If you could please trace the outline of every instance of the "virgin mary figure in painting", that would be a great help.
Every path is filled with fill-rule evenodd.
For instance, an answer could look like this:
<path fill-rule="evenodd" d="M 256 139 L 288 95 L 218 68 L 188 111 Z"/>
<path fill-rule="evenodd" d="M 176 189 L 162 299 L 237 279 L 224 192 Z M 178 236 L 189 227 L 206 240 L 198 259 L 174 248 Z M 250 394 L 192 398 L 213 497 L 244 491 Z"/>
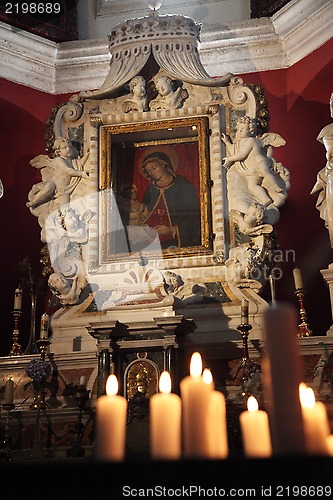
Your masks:
<path fill-rule="evenodd" d="M 173 247 L 180 248 L 200 245 L 200 209 L 197 195 L 191 182 L 183 176 L 176 174 L 178 159 L 176 152 L 173 148 L 164 145 L 147 148 L 140 159 L 139 167 L 144 175 L 151 181 L 145 192 L 142 200 L 146 214 L 144 222 L 157 231 L 162 249 Z"/>

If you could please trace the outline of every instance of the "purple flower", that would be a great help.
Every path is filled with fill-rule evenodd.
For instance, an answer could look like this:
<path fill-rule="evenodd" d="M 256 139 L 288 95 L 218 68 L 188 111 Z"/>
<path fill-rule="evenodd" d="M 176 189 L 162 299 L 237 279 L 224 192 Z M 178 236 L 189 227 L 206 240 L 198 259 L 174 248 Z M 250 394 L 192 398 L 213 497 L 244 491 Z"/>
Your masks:
<path fill-rule="evenodd" d="M 51 365 L 49 362 L 41 360 L 42 359 L 33 359 L 26 365 L 25 370 L 27 375 L 35 382 L 39 382 L 44 381 L 50 376 L 51 372 Z"/>

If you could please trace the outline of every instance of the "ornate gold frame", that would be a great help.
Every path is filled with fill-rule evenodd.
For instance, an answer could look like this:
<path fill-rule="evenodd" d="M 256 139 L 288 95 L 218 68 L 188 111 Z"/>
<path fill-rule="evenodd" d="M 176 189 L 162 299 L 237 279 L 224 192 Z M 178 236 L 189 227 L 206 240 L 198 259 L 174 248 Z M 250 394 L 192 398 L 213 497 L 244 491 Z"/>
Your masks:
<path fill-rule="evenodd" d="M 198 171 L 192 175 L 197 175 L 199 190 L 201 240 L 200 246 L 167 249 L 162 251 L 162 258 L 181 256 L 203 255 L 212 252 L 212 240 L 210 202 L 209 154 L 208 127 L 208 116 L 192 117 L 150 121 L 130 124 L 112 125 L 100 125 L 99 130 L 99 189 L 102 194 L 100 212 L 101 219 L 102 249 L 101 256 L 103 264 L 124 260 L 133 259 L 146 255 L 150 258 L 159 256 L 150 251 L 132 252 L 114 252 L 111 248 L 110 230 L 112 231 L 112 201 L 116 186 L 115 179 L 118 173 L 117 156 L 115 146 L 131 149 L 163 145 L 176 146 L 180 144 L 185 148 L 188 143 L 197 145 L 198 165 Z"/>

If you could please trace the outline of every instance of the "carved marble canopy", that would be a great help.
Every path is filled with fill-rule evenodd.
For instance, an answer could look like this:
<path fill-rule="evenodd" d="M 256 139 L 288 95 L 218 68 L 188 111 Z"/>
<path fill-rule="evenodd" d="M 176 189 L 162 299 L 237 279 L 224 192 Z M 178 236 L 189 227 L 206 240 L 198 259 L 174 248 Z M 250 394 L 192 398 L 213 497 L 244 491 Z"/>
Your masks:
<path fill-rule="evenodd" d="M 116 26 L 109 36 L 109 47 L 111 58 L 109 73 L 101 87 L 97 90 L 81 92 L 81 96 L 88 99 L 100 99 L 110 96 L 128 82 L 142 70 L 151 56 L 161 68 L 174 79 L 179 79 L 185 82 L 207 86 L 217 87 L 228 83 L 232 75 L 228 74 L 221 78 L 211 78 L 204 68 L 200 59 L 199 51 L 200 33 L 200 26 L 191 19 L 181 15 L 167 15 L 159 16 L 153 11 L 152 15 L 136 19 L 130 19 Z"/>

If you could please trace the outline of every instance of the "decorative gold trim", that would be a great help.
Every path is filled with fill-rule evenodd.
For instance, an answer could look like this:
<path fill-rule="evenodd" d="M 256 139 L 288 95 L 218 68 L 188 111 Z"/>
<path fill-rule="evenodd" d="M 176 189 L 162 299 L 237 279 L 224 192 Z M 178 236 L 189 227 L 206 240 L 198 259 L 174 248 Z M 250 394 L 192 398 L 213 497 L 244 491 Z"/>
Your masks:
<path fill-rule="evenodd" d="M 115 136 L 122 134 L 126 136 L 133 147 L 142 147 L 160 145 L 190 143 L 196 142 L 198 145 L 199 167 L 200 200 L 199 201 L 201 218 L 200 222 L 201 232 L 201 245 L 195 247 L 177 248 L 162 250 L 163 257 L 206 255 L 212 253 L 210 199 L 210 193 L 211 185 L 209 177 L 209 169 L 208 116 L 198 116 L 145 122 L 129 124 L 112 125 L 108 124 L 99 126 L 99 149 L 100 153 L 99 168 L 99 188 L 102 192 L 101 199 L 101 218 L 100 225 L 102 233 L 102 241 L 101 264 L 138 259 L 142 252 L 120 253 L 112 253 L 110 247 L 110 234 L 107 228 L 111 227 L 112 162 L 111 153 L 112 141 Z M 175 128 L 189 128 L 189 135 L 171 138 L 167 137 L 162 133 Z M 156 253 L 144 251 L 145 255 L 149 258 L 156 257 Z M 196 136 L 190 135 L 190 130 L 196 130 Z M 156 132 L 161 132 L 160 137 L 156 137 Z M 147 138 L 148 133 L 152 133 L 151 139 Z"/>

